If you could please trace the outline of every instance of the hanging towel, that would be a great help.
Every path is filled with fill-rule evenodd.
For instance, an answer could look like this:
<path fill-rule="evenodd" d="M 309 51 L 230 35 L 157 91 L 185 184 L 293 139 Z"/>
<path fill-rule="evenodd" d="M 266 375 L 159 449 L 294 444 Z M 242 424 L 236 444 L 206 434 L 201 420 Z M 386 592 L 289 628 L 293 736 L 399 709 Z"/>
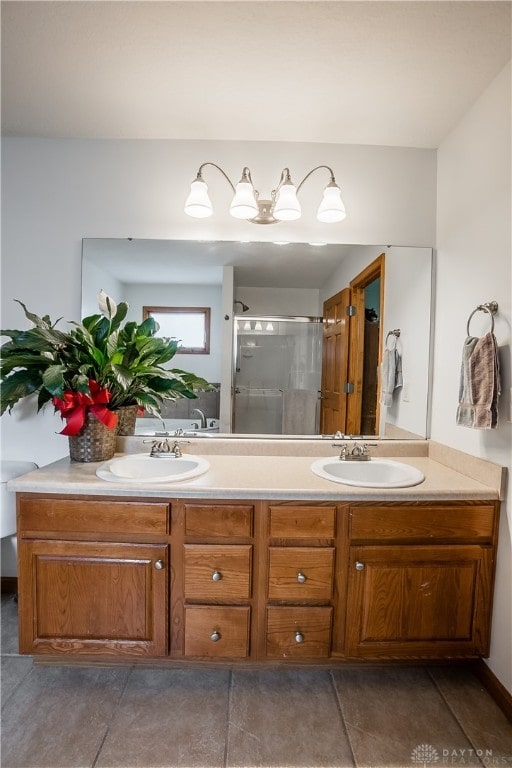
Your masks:
<path fill-rule="evenodd" d="M 489 332 L 480 338 L 468 336 L 465 341 L 463 347 L 459 393 L 459 403 L 456 420 L 458 425 L 479 429 L 492 429 L 497 427 L 498 421 L 498 402 L 501 391 L 498 349 L 497 341 L 493 333 Z"/>
<path fill-rule="evenodd" d="M 317 391 L 311 390 L 288 389 L 283 391 L 282 434 L 318 434 L 317 418 L 317 414 L 319 399 L 319 395 Z"/>
<path fill-rule="evenodd" d="M 403 386 L 402 363 L 401 356 L 396 346 L 396 341 L 393 349 L 385 348 L 381 365 L 381 387 L 380 404 L 387 407 L 391 406 L 393 402 L 393 394 L 396 389 Z"/>

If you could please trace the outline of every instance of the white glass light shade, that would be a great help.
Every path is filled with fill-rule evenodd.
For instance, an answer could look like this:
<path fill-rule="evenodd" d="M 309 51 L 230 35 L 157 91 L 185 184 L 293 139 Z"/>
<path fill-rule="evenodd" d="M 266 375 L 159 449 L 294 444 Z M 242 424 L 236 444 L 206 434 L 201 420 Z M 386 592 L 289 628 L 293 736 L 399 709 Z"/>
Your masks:
<path fill-rule="evenodd" d="M 185 204 L 184 210 L 186 214 L 195 218 L 205 218 L 211 216 L 213 212 L 213 208 L 208 195 L 208 188 L 205 182 L 197 179 L 191 183 L 191 190 Z"/>
<path fill-rule="evenodd" d="M 341 196 L 341 189 L 335 184 L 330 184 L 325 189 L 323 193 L 323 198 L 320 204 L 317 214 L 317 219 L 324 223 L 334 223 L 342 221 L 346 218 L 346 211 Z"/>
<path fill-rule="evenodd" d="M 285 221 L 298 219 L 301 215 L 301 207 L 296 192 L 296 188 L 293 184 L 285 183 L 280 188 L 277 194 L 275 205 L 272 212 L 275 219 Z"/>
<path fill-rule="evenodd" d="M 256 216 L 259 211 L 255 196 L 254 188 L 250 182 L 241 181 L 236 185 L 235 194 L 230 207 L 230 214 L 237 219 L 250 219 Z"/>

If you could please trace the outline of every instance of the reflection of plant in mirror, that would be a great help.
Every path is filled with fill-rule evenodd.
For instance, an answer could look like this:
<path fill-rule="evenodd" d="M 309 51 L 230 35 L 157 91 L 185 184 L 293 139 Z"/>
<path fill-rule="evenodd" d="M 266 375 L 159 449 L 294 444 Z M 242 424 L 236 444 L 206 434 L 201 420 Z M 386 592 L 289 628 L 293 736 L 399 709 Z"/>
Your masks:
<path fill-rule="evenodd" d="M 38 410 L 53 398 L 62 398 L 65 392 L 76 392 L 90 395 L 90 380 L 95 382 L 110 393 L 108 410 L 116 410 L 124 406 L 139 405 L 152 415 L 158 416 L 165 401 L 182 397 L 195 399 L 194 389 L 211 388 L 205 380 L 185 371 L 162 367 L 174 357 L 178 348 L 178 340 L 155 337 L 159 325 L 150 317 L 141 324 L 130 322 L 122 325 L 129 307 L 124 301 L 118 305 L 101 290 L 99 297 L 100 313 L 86 317 L 68 332 L 58 331 L 47 315 L 41 318 L 27 310 L 24 304 L 20 303 L 34 327 L 25 331 L 3 330 L 2 335 L 10 336 L 10 341 L 2 346 L 1 379 L 1 412 L 12 408 L 19 400 L 30 394 L 38 394 Z"/>

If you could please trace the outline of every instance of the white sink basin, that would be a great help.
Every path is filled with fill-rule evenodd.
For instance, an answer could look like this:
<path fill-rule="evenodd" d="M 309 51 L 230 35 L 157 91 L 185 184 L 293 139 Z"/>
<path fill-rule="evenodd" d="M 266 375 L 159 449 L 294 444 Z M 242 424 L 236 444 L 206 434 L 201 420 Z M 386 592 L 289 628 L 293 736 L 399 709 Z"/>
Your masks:
<path fill-rule="evenodd" d="M 311 469 L 313 473 L 325 479 L 347 485 L 374 488 L 396 488 L 414 486 L 424 481 L 424 474 L 418 469 L 407 464 L 384 458 L 372 458 L 367 461 L 343 461 L 336 457 L 320 458 L 311 464 Z"/>
<path fill-rule="evenodd" d="M 96 474 L 99 478 L 110 482 L 147 483 L 162 483 L 175 482 L 194 478 L 208 471 L 210 465 L 207 460 L 199 456 L 187 455 L 178 458 L 174 457 L 152 457 L 147 454 L 134 454 L 116 458 L 106 462 L 97 469 Z"/>

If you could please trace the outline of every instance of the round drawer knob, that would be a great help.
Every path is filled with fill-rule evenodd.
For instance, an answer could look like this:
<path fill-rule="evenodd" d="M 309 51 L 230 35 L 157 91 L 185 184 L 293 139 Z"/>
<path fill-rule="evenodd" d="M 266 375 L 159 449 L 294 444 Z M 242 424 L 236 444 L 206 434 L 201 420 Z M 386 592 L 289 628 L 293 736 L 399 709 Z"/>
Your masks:
<path fill-rule="evenodd" d="M 296 631 L 295 636 L 295 642 L 299 644 L 304 642 L 304 638 L 303 634 L 299 631 Z"/>
<path fill-rule="evenodd" d="M 155 562 L 155 569 L 160 570 L 164 569 L 165 564 L 163 560 L 160 559 Z"/>
<path fill-rule="evenodd" d="M 222 578 L 222 573 L 216 570 L 212 574 L 212 580 L 218 582 L 216 581 L 220 581 Z"/>
<path fill-rule="evenodd" d="M 307 576 L 301 572 L 298 572 L 297 575 L 297 582 L 301 584 L 305 583 L 307 580 Z"/>
<path fill-rule="evenodd" d="M 220 640 L 221 636 L 220 632 L 219 632 L 216 630 L 214 630 L 210 636 L 211 641 L 216 642 Z"/>
<path fill-rule="evenodd" d="M 360 571 L 364 570 L 364 563 L 360 562 L 361 561 L 356 561 L 355 565 L 355 569 L 358 571 Z"/>

